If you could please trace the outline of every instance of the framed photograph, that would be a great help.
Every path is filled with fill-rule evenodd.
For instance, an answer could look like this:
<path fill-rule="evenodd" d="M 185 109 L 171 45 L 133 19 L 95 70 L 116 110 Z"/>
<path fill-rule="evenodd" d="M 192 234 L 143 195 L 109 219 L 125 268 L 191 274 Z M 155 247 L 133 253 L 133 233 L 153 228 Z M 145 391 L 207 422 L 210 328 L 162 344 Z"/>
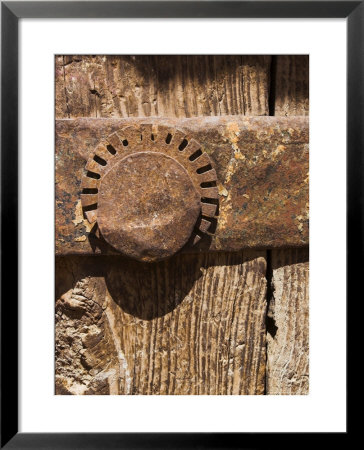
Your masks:
<path fill-rule="evenodd" d="M 318 432 L 346 434 L 346 304 L 359 279 L 362 263 L 355 260 L 353 249 L 362 248 L 362 167 L 363 25 L 364 7 L 361 1 L 223 2 L 218 1 L 12 2 L 1 2 L 1 277 L 1 446 L 5 448 L 233 448 L 259 446 L 274 433 L 302 433 L 303 440 Z M 265 421 L 263 411 L 275 411 Z"/>

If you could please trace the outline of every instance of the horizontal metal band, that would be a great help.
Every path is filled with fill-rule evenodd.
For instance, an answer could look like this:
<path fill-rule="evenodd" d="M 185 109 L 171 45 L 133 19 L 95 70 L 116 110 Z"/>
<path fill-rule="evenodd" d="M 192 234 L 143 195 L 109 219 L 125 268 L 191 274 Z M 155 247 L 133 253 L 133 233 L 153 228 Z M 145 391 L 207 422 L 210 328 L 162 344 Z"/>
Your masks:
<path fill-rule="evenodd" d="M 206 236 L 194 247 L 186 247 L 183 251 L 234 251 L 246 248 L 271 248 L 305 246 L 309 241 L 308 211 L 309 191 L 308 175 L 309 165 L 309 154 L 308 117 L 271 117 L 222 116 L 177 119 L 149 118 L 103 119 L 56 119 L 56 254 L 112 254 L 116 252 L 102 240 L 94 223 L 90 225 L 81 206 L 81 181 L 89 155 L 105 137 L 125 126 L 144 124 L 173 126 L 182 129 L 201 144 L 201 149 L 210 156 L 217 174 L 219 201 L 216 223 L 212 223 Z"/>

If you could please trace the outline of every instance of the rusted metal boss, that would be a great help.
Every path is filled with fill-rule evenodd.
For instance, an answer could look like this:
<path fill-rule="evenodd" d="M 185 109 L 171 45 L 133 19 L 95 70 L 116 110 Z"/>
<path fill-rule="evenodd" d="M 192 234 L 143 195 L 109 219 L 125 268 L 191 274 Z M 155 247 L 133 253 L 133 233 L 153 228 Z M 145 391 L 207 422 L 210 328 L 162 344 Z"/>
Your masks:
<path fill-rule="evenodd" d="M 218 194 L 216 186 L 216 173 L 207 154 L 202 152 L 199 144 L 180 130 L 166 127 L 155 129 L 150 125 L 143 125 L 138 129 L 134 127 L 126 127 L 106 138 L 89 158 L 86 165 L 86 172 L 83 178 L 81 199 L 85 215 L 90 223 L 96 222 L 103 237 L 111 246 L 120 252 L 135 259 L 149 262 L 164 259 L 176 253 L 190 240 L 192 244 L 196 244 L 211 223 L 202 217 L 211 218 L 216 215 Z"/>

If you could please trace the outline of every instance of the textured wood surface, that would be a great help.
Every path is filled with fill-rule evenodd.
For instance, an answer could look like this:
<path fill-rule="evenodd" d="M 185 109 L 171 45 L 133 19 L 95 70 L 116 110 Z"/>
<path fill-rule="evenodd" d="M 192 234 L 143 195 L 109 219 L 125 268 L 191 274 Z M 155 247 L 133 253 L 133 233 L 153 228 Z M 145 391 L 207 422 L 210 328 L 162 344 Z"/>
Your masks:
<path fill-rule="evenodd" d="M 293 249 L 289 250 L 272 250 L 272 283 L 273 297 L 270 302 L 268 314 L 268 335 L 267 394 L 281 394 L 285 395 L 296 394 L 308 394 L 309 380 L 309 276 L 308 249 Z"/>
<path fill-rule="evenodd" d="M 104 56 L 56 56 L 56 118 L 97 117 L 146 117 L 150 116 L 169 117 L 183 117 L 238 114 L 253 115 L 268 115 L 269 80 L 271 56 Z"/>
<path fill-rule="evenodd" d="M 165 262 L 150 264 L 134 262 L 120 257 L 69 257 L 57 258 L 56 343 L 56 393 L 62 394 L 263 394 L 265 382 L 266 343 L 265 326 L 266 303 L 265 252 L 248 252 L 193 255 L 178 255 Z"/>
<path fill-rule="evenodd" d="M 272 87 L 274 94 L 274 111 L 273 115 L 280 116 L 296 116 L 309 114 L 309 55 L 281 55 L 273 57 L 272 72 Z"/>
<path fill-rule="evenodd" d="M 69 257 L 56 257 L 56 394 L 69 394 L 298 394 L 307 392 L 308 356 L 308 306 L 307 287 L 308 261 L 305 250 L 272 251 L 269 274 L 275 294 L 272 298 L 270 284 L 267 295 L 266 266 L 267 250 L 235 253 L 223 253 L 192 255 L 178 255 L 163 263 L 144 265 L 115 256 Z M 57 56 L 56 61 L 56 118 L 94 117 L 105 118 L 158 116 L 183 117 L 236 114 L 255 115 L 308 115 L 308 65 L 302 57 L 238 56 L 154 57 L 106 56 Z M 270 303 L 267 338 L 266 320 L 267 298 Z"/>
<path fill-rule="evenodd" d="M 56 281 L 58 285 L 56 327 L 56 392 L 75 394 L 263 394 L 265 389 L 266 337 L 265 319 L 266 307 L 265 250 L 256 252 L 181 255 L 156 265 L 144 265 L 113 257 L 66 257 L 57 259 Z M 181 117 L 233 114 L 268 115 L 268 89 L 270 57 L 146 57 L 67 57 L 56 57 L 56 115 L 61 118 L 82 117 L 103 117 L 158 116 Z"/>
<path fill-rule="evenodd" d="M 308 394 L 309 388 L 309 323 L 308 319 L 309 303 L 309 262 L 308 248 L 302 249 L 272 250 L 270 255 L 271 259 L 271 266 L 270 270 L 271 284 L 267 290 L 270 294 L 268 299 L 269 307 L 268 318 L 267 351 L 268 355 L 267 372 L 267 394 Z M 273 59 L 272 69 L 275 85 L 274 96 L 275 106 L 274 111 L 275 115 L 280 116 L 308 115 L 309 111 L 308 71 L 309 67 L 308 56 L 278 56 Z M 308 221 L 309 215 L 308 203 L 303 219 Z"/>

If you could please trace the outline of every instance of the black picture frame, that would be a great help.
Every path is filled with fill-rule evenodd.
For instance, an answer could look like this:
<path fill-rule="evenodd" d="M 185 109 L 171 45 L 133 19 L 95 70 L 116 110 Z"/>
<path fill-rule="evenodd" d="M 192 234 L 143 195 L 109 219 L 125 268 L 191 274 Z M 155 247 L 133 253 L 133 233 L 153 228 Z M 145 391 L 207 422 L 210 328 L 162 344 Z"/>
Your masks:
<path fill-rule="evenodd" d="M 347 301 L 363 288 L 359 285 L 363 272 L 363 263 L 360 259 L 363 249 L 363 184 L 362 180 L 364 137 L 363 117 L 364 107 L 364 1 L 257 1 L 199 1 L 181 2 L 148 1 L 36 2 L 1 2 L 1 318 L 1 448 L 12 449 L 104 449 L 171 448 L 175 449 L 190 448 L 259 448 L 267 441 L 274 445 L 278 435 L 249 433 L 75 433 L 54 434 L 50 433 L 18 433 L 18 321 L 18 155 L 18 20 L 24 18 L 225 18 L 347 18 L 347 250 Z M 303 445 L 310 434 L 306 433 L 299 438 Z M 289 435 L 283 435 L 280 446 L 288 441 Z M 347 437 L 348 433 L 339 433 L 341 437 Z"/>

